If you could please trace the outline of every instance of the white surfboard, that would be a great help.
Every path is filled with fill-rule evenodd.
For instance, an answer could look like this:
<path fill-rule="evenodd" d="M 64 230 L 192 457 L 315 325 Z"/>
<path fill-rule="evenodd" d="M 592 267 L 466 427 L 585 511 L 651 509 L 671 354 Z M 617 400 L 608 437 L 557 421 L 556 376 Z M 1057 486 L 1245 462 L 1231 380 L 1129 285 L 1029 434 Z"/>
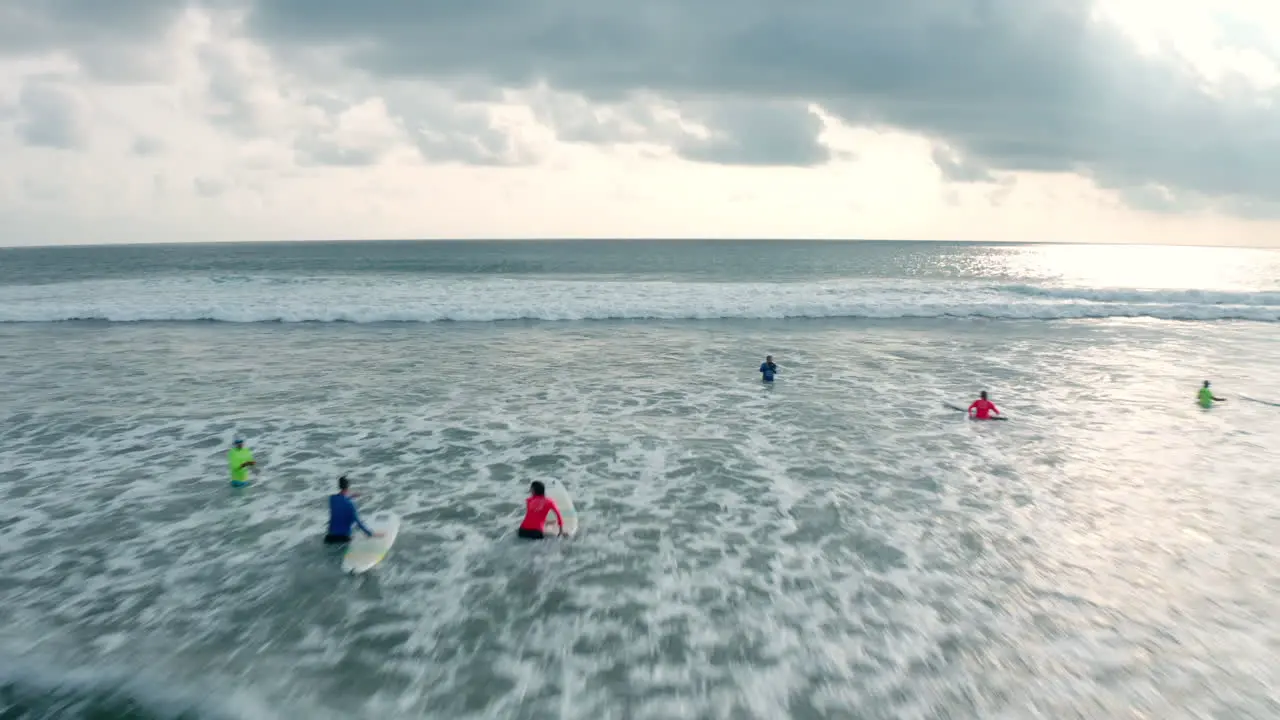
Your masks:
<path fill-rule="evenodd" d="M 578 519 L 576 509 L 567 488 L 560 482 L 556 480 L 545 481 L 546 495 L 554 501 L 561 512 L 564 520 L 564 535 L 571 537 L 576 534 L 578 527 Z M 556 535 L 560 528 L 554 513 L 549 513 L 547 519 L 544 533 L 549 538 Z"/>
<path fill-rule="evenodd" d="M 365 525 L 372 531 L 385 533 L 383 537 L 368 537 L 357 527 L 353 528 L 353 537 L 343 558 L 342 567 L 344 572 L 356 574 L 366 572 L 381 562 L 395 541 L 400 523 L 399 519 L 394 513 L 379 512 L 364 520 Z"/>

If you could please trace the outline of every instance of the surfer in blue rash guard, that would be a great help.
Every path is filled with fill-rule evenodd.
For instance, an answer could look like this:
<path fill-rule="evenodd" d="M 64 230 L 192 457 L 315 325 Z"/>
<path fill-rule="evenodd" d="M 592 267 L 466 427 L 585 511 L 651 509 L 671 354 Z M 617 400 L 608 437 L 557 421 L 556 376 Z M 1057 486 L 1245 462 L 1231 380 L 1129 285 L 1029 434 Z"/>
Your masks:
<path fill-rule="evenodd" d="M 761 364 L 759 371 L 762 375 L 763 382 L 770 383 L 774 382 L 774 376 L 777 371 L 777 366 L 773 361 L 772 355 L 767 355 L 765 361 L 765 362 Z"/>
<path fill-rule="evenodd" d="M 357 510 L 349 492 L 350 482 L 344 474 L 339 479 L 339 492 L 329 497 L 330 514 L 328 531 L 324 539 L 325 544 L 341 544 L 351 542 L 352 526 L 358 527 L 369 537 L 381 537 L 384 533 L 372 531 L 366 527 L 359 517 Z"/>

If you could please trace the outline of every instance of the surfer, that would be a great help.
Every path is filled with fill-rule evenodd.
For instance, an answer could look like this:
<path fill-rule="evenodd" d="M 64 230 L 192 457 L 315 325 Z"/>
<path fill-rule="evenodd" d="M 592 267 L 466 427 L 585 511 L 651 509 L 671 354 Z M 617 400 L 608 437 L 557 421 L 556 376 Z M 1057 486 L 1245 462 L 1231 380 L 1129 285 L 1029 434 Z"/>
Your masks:
<path fill-rule="evenodd" d="M 232 486 L 241 487 L 248 484 L 248 468 L 256 465 L 252 452 L 244 446 L 243 438 L 236 437 L 233 441 L 233 447 L 227 452 L 227 459 Z"/>
<path fill-rule="evenodd" d="M 384 533 L 372 531 L 366 527 L 359 517 L 357 510 L 349 492 L 350 482 L 344 474 L 339 479 L 339 492 L 329 497 L 330 514 L 328 531 L 324 539 L 325 544 L 339 544 L 351 542 L 352 526 L 358 527 L 369 537 L 381 537 Z"/>
<path fill-rule="evenodd" d="M 1000 412 L 993 403 L 988 400 L 988 393 L 981 390 L 979 399 L 974 401 L 969 407 L 967 411 L 971 419 L 982 420 L 987 420 L 991 419 L 991 413 L 1000 414 Z"/>
<path fill-rule="evenodd" d="M 1225 402 L 1225 399 L 1216 397 L 1210 388 L 1210 382 L 1206 380 L 1198 393 L 1198 401 L 1201 406 L 1205 408 L 1210 408 L 1214 402 Z"/>
<path fill-rule="evenodd" d="M 558 533 L 564 526 L 564 520 L 556 503 L 545 495 L 545 484 L 539 481 L 532 481 L 530 488 L 530 495 L 526 501 L 526 515 L 519 528 L 517 534 L 520 538 L 531 539 L 543 539 L 547 516 L 554 511 L 558 524 Z"/>
<path fill-rule="evenodd" d="M 759 371 L 761 372 L 763 381 L 767 383 L 770 383 L 774 381 L 774 377 L 777 372 L 777 367 L 773 360 L 772 355 L 766 356 L 765 362 L 761 364 Z"/>

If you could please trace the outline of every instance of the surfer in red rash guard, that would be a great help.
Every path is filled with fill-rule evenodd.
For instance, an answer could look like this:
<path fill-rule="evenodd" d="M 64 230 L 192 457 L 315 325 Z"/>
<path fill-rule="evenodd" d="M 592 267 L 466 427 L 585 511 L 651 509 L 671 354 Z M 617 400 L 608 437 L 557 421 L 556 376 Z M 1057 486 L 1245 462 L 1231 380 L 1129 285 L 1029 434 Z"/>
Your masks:
<path fill-rule="evenodd" d="M 988 400 L 988 395 L 986 391 L 982 391 L 978 400 L 974 401 L 968 409 L 969 414 L 971 418 L 979 420 L 986 420 L 991 419 L 990 415 L 993 411 L 998 416 L 1000 412 L 993 403 Z"/>
<path fill-rule="evenodd" d="M 539 481 L 531 482 L 530 495 L 526 501 L 526 515 L 520 526 L 517 533 L 519 537 L 529 539 L 543 539 L 547 516 L 551 513 L 555 513 L 558 525 L 558 530 L 564 526 L 564 520 L 555 502 L 545 495 L 545 485 Z"/>

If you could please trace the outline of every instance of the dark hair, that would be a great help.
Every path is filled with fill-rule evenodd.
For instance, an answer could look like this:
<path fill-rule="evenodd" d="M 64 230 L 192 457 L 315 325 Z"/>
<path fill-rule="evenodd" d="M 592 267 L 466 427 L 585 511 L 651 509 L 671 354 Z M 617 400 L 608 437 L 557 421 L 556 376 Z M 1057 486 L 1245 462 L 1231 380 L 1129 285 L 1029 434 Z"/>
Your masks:
<path fill-rule="evenodd" d="M 988 395 L 987 391 L 983 390 L 985 391 L 981 391 L 980 396 L 983 399 L 987 399 Z"/>
<path fill-rule="evenodd" d="M 338 483 L 339 489 L 343 491 L 348 490 L 350 483 L 346 475 L 344 475 L 339 478 Z"/>
<path fill-rule="evenodd" d="M 545 496 L 545 485 L 540 481 L 533 481 L 530 486 L 532 493 L 536 496 Z"/>

